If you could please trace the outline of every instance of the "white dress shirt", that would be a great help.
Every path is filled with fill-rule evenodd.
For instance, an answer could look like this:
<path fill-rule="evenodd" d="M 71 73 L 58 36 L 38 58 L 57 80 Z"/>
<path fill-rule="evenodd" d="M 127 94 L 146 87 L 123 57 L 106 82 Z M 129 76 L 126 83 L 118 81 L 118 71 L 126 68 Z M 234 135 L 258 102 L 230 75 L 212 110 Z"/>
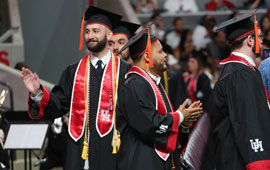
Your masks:
<path fill-rule="evenodd" d="M 230 54 L 241 57 L 248 61 L 251 65 L 255 67 L 256 66 L 254 60 L 250 57 L 242 53 L 238 52 L 233 52 Z"/>

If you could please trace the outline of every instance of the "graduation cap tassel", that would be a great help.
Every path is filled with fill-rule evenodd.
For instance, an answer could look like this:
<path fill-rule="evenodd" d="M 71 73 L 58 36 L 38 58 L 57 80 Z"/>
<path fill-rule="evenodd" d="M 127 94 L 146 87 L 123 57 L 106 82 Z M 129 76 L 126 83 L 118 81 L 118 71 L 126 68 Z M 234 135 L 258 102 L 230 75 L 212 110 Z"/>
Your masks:
<path fill-rule="evenodd" d="M 119 151 L 121 143 L 120 132 L 118 130 L 118 133 L 117 138 L 118 136 L 117 141 L 117 147 L 118 151 Z"/>
<path fill-rule="evenodd" d="M 116 144 L 116 137 L 114 132 L 113 139 L 113 149 L 112 154 L 116 154 L 117 153 Z"/>
<path fill-rule="evenodd" d="M 168 96 L 169 93 L 168 82 L 167 74 L 167 71 L 164 71 L 163 73 L 165 88 L 165 90 Z"/>
<path fill-rule="evenodd" d="M 84 141 L 83 144 L 83 151 L 81 156 L 83 160 L 86 160 L 87 158 L 87 153 L 88 143 Z"/>
<path fill-rule="evenodd" d="M 258 34 L 257 22 L 256 17 L 256 13 L 254 13 L 254 24 L 255 38 L 255 53 L 258 54 L 260 53 L 259 41 Z"/>
<path fill-rule="evenodd" d="M 82 18 L 81 28 L 80 39 L 80 43 L 79 50 L 82 50 L 83 48 L 83 37 L 84 29 L 85 19 L 84 21 L 85 17 L 85 14 L 83 14 L 83 20 Z"/>
<path fill-rule="evenodd" d="M 148 53 L 149 59 L 149 67 L 152 68 L 153 67 L 152 54 L 152 46 L 150 36 L 150 29 L 148 29 L 148 34 L 147 47 L 146 48 Z"/>

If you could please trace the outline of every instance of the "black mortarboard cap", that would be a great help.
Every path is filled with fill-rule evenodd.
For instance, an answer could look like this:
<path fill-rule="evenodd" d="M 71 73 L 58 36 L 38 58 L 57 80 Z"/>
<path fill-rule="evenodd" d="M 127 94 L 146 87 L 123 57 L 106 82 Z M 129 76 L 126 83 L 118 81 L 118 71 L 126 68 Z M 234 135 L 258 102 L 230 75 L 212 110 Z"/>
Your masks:
<path fill-rule="evenodd" d="M 105 10 L 97 7 L 91 6 L 90 5 L 85 13 L 85 19 L 87 22 L 87 24 L 94 23 L 99 23 L 106 26 L 107 27 L 111 30 L 116 27 L 116 26 L 120 21 L 122 17 L 122 16 Z"/>
<path fill-rule="evenodd" d="M 152 24 L 151 24 L 143 30 L 138 33 L 131 38 L 130 39 L 124 47 L 119 51 L 117 55 L 119 54 L 124 50 L 129 47 L 129 50 L 131 58 L 134 60 L 139 56 L 146 50 L 147 46 L 148 38 L 148 34 L 146 33 Z M 159 40 L 155 37 L 151 35 L 150 34 L 151 45 L 152 45 Z"/>
<path fill-rule="evenodd" d="M 121 21 L 117 24 L 116 28 L 113 29 L 113 34 L 119 34 L 117 33 L 124 34 L 129 38 L 133 36 L 137 30 L 141 25 L 133 23 L 122 21 Z"/>
<path fill-rule="evenodd" d="M 220 31 L 218 30 L 224 29 L 226 33 L 227 37 L 228 40 L 231 41 L 235 40 L 243 36 L 251 33 L 254 32 L 254 17 L 253 19 L 254 12 L 235 17 L 229 20 L 222 23 L 214 29 L 215 32 Z"/>

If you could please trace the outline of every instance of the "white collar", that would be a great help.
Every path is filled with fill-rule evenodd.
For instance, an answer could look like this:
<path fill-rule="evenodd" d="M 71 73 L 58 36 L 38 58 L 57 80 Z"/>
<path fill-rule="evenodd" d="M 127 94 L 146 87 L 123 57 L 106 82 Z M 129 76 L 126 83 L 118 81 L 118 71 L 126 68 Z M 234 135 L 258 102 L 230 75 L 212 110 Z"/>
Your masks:
<path fill-rule="evenodd" d="M 230 54 L 237 56 L 239 56 L 243 58 L 248 61 L 251 65 L 255 67 L 256 66 L 254 61 L 253 60 L 253 59 L 246 55 L 242 53 L 238 52 L 233 52 Z"/>
<path fill-rule="evenodd" d="M 91 53 L 91 62 L 94 67 L 97 68 L 97 62 L 100 60 L 102 61 L 102 68 L 104 68 L 106 64 L 108 64 L 110 60 L 111 55 L 111 51 L 109 50 L 107 54 L 100 59 L 96 57 L 96 56 L 93 55 L 93 53 Z"/>
<path fill-rule="evenodd" d="M 154 80 L 157 85 L 159 85 L 160 81 L 161 81 L 161 77 L 160 76 L 156 76 L 148 72 L 149 76 Z"/>

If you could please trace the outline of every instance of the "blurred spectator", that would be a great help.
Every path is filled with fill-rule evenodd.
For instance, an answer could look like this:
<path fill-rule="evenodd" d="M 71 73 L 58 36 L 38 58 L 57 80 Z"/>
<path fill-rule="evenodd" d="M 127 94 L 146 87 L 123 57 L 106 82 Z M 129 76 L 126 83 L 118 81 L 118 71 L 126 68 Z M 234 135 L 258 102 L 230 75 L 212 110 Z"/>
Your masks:
<path fill-rule="evenodd" d="M 159 40 L 163 40 L 164 39 L 165 31 L 163 29 L 164 26 L 162 18 L 159 12 L 155 12 L 151 18 L 152 23 L 153 21 L 153 26 L 151 28 L 151 34 L 158 38 Z"/>
<path fill-rule="evenodd" d="M 248 1 L 244 3 L 244 6 L 249 9 L 256 9 L 260 8 L 267 9 L 268 7 L 268 3 L 267 1 L 269 0 L 246 0 Z"/>
<path fill-rule="evenodd" d="M 262 49 L 261 49 L 262 51 L 260 57 L 257 57 L 255 60 L 256 68 L 259 68 L 261 64 L 265 58 L 266 57 L 264 53 L 264 49 L 266 49 L 270 48 L 270 29 L 269 29 L 267 30 L 266 30 L 264 34 L 264 38 L 262 44 Z"/>
<path fill-rule="evenodd" d="M 212 0 L 206 4 L 206 8 L 208 11 L 212 11 L 225 10 L 234 9 L 235 7 L 234 3 L 233 3 L 228 0 Z"/>
<path fill-rule="evenodd" d="M 201 22 L 199 26 L 198 24 L 195 28 L 192 38 L 194 44 L 198 49 L 205 48 L 208 43 L 211 42 L 211 38 L 213 31 L 213 29 L 216 24 L 216 20 L 210 15 L 207 15 L 203 17 Z"/>
<path fill-rule="evenodd" d="M 265 15 L 260 19 L 259 25 L 260 23 L 260 28 L 263 34 L 265 34 L 265 31 L 269 29 L 270 29 L 270 20 L 269 16 Z"/>
<path fill-rule="evenodd" d="M 66 142 L 68 135 L 68 114 L 67 114 L 62 117 L 54 119 L 54 121 L 51 125 L 51 128 L 49 128 L 47 136 L 48 138 L 48 144 L 46 148 L 40 165 L 40 169 L 38 170 L 50 170 L 54 168 L 59 166 L 62 167 L 65 165 L 66 151 Z"/>
<path fill-rule="evenodd" d="M 179 69 L 175 69 L 174 65 L 177 65 L 177 59 L 176 62 L 172 63 L 172 61 L 169 61 L 169 58 L 174 58 L 172 55 L 172 51 L 171 47 L 164 42 L 161 41 L 161 42 L 163 49 L 164 52 L 167 53 L 168 57 L 168 63 L 167 61 L 168 67 L 167 71 L 166 71 L 161 74 L 161 82 L 167 93 L 169 97 L 172 104 L 173 108 L 177 110 L 177 109 L 181 103 L 183 103 L 186 98 L 188 98 L 188 96 L 184 80 L 182 73 Z M 166 79 L 163 78 L 166 76 Z"/>
<path fill-rule="evenodd" d="M 269 95 L 270 93 L 270 57 L 269 57 L 263 61 L 259 68 L 259 72 L 260 71 L 263 82 L 268 92 Z"/>
<path fill-rule="evenodd" d="M 270 48 L 270 29 L 267 29 L 264 33 L 264 37 L 262 45 L 262 48 Z"/>
<path fill-rule="evenodd" d="M 229 17 L 229 19 L 231 19 L 240 15 L 239 11 L 235 9 L 233 9 L 232 13 Z"/>
<path fill-rule="evenodd" d="M 29 67 L 26 63 L 22 62 L 17 62 L 14 68 L 21 71 L 22 69 L 22 67 L 26 68 L 30 68 Z"/>
<path fill-rule="evenodd" d="M 189 97 L 191 98 L 192 102 L 199 100 L 202 102 L 204 111 L 208 113 L 209 107 L 209 101 L 211 94 L 212 90 L 210 85 L 210 81 L 208 77 L 204 72 L 204 68 L 203 61 L 205 59 L 200 52 L 194 51 L 193 51 L 188 60 L 188 69 L 189 75 L 185 76 L 185 80 Z"/>
<path fill-rule="evenodd" d="M 164 9 L 171 13 L 184 12 L 197 12 L 198 10 L 198 6 L 195 0 L 165 0 L 164 7 Z"/>
<path fill-rule="evenodd" d="M 196 47 L 192 42 L 192 31 L 188 29 L 184 29 L 182 32 L 181 39 L 179 46 L 176 49 L 175 47 L 174 54 L 175 58 L 178 59 L 181 66 L 181 67 L 185 69 L 187 66 L 188 58 L 192 51 L 196 49 Z"/>
<path fill-rule="evenodd" d="M 156 10 L 157 10 L 158 7 L 157 6 L 156 0 L 136 0 L 136 10 L 135 8 L 136 13 L 151 13 Z"/>
<path fill-rule="evenodd" d="M 225 35 L 224 31 L 218 31 L 220 32 L 213 33 L 213 40 L 209 43 L 208 43 L 206 47 L 210 53 L 211 57 L 213 57 L 215 59 L 222 60 L 229 56 L 230 52 L 229 46 L 227 45 L 226 40 L 226 33 Z"/>
<path fill-rule="evenodd" d="M 210 85 L 213 90 L 214 86 L 218 79 L 218 70 L 217 68 L 219 61 L 214 58 L 210 56 L 209 51 L 206 49 L 202 49 L 199 52 L 201 53 L 203 60 L 202 59 L 203 63 L 204 66 L 203 71 L 209 79 L 210 81 Z"/>
<path fill-rule="evenodd" d="M 182 32 L 184 28 L 184 24 L 182 18 L 180 17 L 175 17 L 173 21 L 173 24 L 174 30 L 170 32 L 166 35 L 166 43 L 172 47 L 174 49 L 178 46 L 181 38 L 181 32 Z"/>

